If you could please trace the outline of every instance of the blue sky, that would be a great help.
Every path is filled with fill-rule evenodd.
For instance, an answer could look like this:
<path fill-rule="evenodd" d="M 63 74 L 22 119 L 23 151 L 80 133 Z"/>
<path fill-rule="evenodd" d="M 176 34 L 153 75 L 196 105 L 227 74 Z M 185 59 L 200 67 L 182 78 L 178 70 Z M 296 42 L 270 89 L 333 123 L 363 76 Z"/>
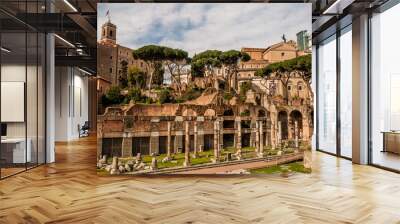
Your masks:
<path fill-rule="evenodd" d="M 296 32 L 303 30 L 311 31 L 311 4 L 244 3 L 228 4 L 224 3 L 214 4 L 192 3 L 166 3 L 162 4 L 152 3 L 98 3 L 98 39 L 100 34 L 102 24 L 107 21 L 106 12 L 110 9 L 111 22 L 117 25 L 117 42 L 125 47 L 136 48 L 150 44 L 155 44 L 184 49 L 191 55 L 209 49 L 225 50 L 234 49 L 238 50 L 242 47 L 258 47 L 263 48 L 280 41 L 283 33 L 289 39 L 296 40 Z"/>

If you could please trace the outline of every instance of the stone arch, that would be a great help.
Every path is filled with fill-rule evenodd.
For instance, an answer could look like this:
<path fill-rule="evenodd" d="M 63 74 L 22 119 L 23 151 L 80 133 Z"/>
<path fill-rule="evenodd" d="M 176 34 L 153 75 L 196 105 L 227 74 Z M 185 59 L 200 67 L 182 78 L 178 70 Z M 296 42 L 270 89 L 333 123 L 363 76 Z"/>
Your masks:
<path fill-rule="evenodd" d="M 258 109 L 257 117 L 266 117 L 267 115 L 266 111 L 262 109 L 260 109 L 259 111 Z"/>
<path fill-rule="evenodd" d="M 195 112 L 193 109 L 189 108 L 185 109 L 184 109 L 182 113 L 182 116 L 197 116 L 196 110 Z"/>
<path fill-rule="evenodd" d="M 295 128 L 295 124 L 297 121 L 297 125 L 298 131 L 299 139 L 302 139 L 303 127 L 303 116 L 301 112 L 297 110 L 292 110 L 290 114 L 289 119 L 290 133 L 291 131 L 290 136 L 293 138 L 291 139 L 295 139 L 295 135 L 296 131 Z"/>
<path fill-rule="evenodd" d="M 216 116 L 216 113 L 214 109 L 208 108 L 210 109 L 208 109 L 204 112 L 204 116 Z"/>
<path fill-rule="evenodd" d="M 235 116 L 235 115 L 232 109 L 230 108 L 228 108 L 224 110 L 223 115 L 224 116 Z"/>
<path fill-rule="evenodd" d="M 281 126 L 281 140 L 287 140 L 288 138 L 288 114 L 287 112 L 283 110 L 278 113 L 277 121 L 280 122 Z"/>

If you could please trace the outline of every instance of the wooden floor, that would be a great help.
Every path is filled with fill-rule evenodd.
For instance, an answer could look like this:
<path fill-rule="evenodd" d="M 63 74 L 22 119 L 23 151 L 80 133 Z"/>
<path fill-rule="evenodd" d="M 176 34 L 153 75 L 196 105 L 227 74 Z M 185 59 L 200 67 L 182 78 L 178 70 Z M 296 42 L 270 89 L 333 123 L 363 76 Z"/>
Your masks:
<path fill-rule="evenodd" d="M 166 178 L 99 177 L 95 173 L 96 147 L 96 140 L 93 138 L 67 144 L 57 144 L 57 163 L 47 166 L 43 166 L 0 181 L 0 223 L 166 223 L 318 223 L 400 223 L 400 175 L 372 167 L 353 165 L 348 161 L 320 153 L 313 154 L 314 170 L 312 174 L 298 174 L 285 179 L 279 176 L 220 178 L 201 177 L 183 178 L 172 177 Z"/>

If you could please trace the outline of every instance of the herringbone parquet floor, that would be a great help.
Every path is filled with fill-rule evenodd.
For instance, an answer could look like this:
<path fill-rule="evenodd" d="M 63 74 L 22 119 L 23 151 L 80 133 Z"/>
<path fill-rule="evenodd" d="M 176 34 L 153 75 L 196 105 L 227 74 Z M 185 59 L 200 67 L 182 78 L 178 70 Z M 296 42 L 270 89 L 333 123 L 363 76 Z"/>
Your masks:
<path fill-rule="evenodd" d="M 98 177 L 95 172 L 96 142 L 94 138 L 88 138 L 80 141 L 57 145 L 57 163 L 40 167 L 22 174 L 0 181 L 0 223 L 169 223 L 173 224 L 180 223 L 374 223 L 400 223 L 400 175 L 371 167 L 353 165 L 348 161 L 320 153 L 314 153 L 314 172 L 309 175 L 296 174 L 288 178 L 278 176 L 213 178 L 209 177 L 170 177 L 158 178 Z"/>

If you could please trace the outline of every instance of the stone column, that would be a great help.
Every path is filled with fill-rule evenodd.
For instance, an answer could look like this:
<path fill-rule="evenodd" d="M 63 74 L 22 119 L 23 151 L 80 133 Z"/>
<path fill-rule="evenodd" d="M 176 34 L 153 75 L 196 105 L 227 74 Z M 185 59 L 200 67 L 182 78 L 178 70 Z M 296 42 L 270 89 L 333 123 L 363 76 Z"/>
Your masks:
<path fill-rule="evenodd" d="M 122 141 L 122 150 L 121 157 L 132 157 L 132 138 L 127 136 L 127 133 L 125 133 Z"/>
<path fill-rule="evenodd" d="M 97 138 L 97 154 L 98 156 L 102 156 L 103 155 L 102 152 L 103 141 L 103 137 L 98 134 L 100 133 L 96 134 L 98 135 Z"/>
<path fill-rule="evenodd" d="M 299 133 L 298 126 L 298 121 L 295 121 L 295 126 L 294 124 L 295 131 L 294 129 L 295 139 L 295 147 L 298 148 L 299 146 L 299 135 L 298 137 Z"/>
<path fill-rule="evenodd" d="M 250 146 L 252 147 L 256 147 L 255 141 L 256 139 L 256 132 L 255 134 L 256 130 L 255 132 L 256 126 L 255 128 L 256 124 L 256 121 L 252 120 L 251 119 L 250 128 L 251 133 L 250 138 Z"/>
<path fill-rule="evenodd" d="M 200 116 L 198 117 L 197 118 L 197 146 L 198 152 L 202 152 L 204 148 L 204 117 Z"/>
<path fill-rule="evenodd" d="M 183 133 L 180 129 L 179 131 L 175 131 L 176 134 L 175 137 L 174 152 L 177 153 L 182 153 L 183 145 Z"/>
<path fill-rule="evenodd" d="M 189 125 L 189 121 L 185 121 L 185 160 L 183 165 L 186 166 L 184 167 L 190 166 L 190 140 Z"/>
<path fill-rule="evenodd" d="M 268 130 L 268 122 L 269 124 L 268 120 L 266 120 L 266 124 L 265 137 L 265 144 L 263 145 L 268 146 L 270 145 L 269 135 Z M 270 133 L 272 133 L 272 130 L 270 130 Z"/>
<path fill-rule="evenodd" d="M 277 139 L 277 143 L 279 146 L 282 142 L 282 130 L 281 121 L 278 121 L 278 126 Z"/>
<path fill-rule="evenodd" d="M 224 130 L 223 125 L 223 118 L 220 118 L 220 120 L 218 124 L 219 125 L 218 130 L 219 128 L 219 151 L 222 151 L 223 149 L 223 134 Z"/>
<path fill-rule="evenodd" d="M 271 145 L 273 149 L 275 149 L 277 144 L 276 143 L 276 135 L 277 137 L 276 130 L 276 123 L 273 121 L 271 121 L 271 125 L 270 127 L 271 131 L 270 133 L 271 141 Z"/>
<path fill-rule="evenodd" d="M 255 131 L 255 151 L 257 154 L 260 153 L 261 149 L 260 148 L 260 135 L 259 131 L 260 131 L 259 127 L 259 123 L 258 121 L 254 124 L 256 124 Z"/>
<path fill-rule="evenodd" d="M 218 162 L 219 158 L 219 135 L 218 130 L 219 124 L 218 120 L 215 120 L 214 123 L 214 156 L 215 162 Z"/>
<path fill-rule="evenodd" d="M 159 124 L 160 120 L 156 118 L 150 121 L 151 123 L 150 144 L 150 148 L 149 152 L 150 156 L 152 153 L 158 154 L 159 152 L 159 134 L 160 136 L 159 129 Z"/>
<path fill-rule="evenodd" d="M 198 152 L 198 139 L 196 138 L 198 138 L 197 134 L 198 135 L 197 125 L 197 121 L 194 121 L 194 149 L 193 158 L 197 158 Z"/>
<path fill-rule="evenodd" d="M 171 131 L 172 133 L 171 128 L 172 130 L 171 126 L 171 122 L 169 120 L 167 123 L 167 132 L 168 130 L 167 139 L 167 158 L 170 158 L 171 156 Z"/>
<path fill-rule="evenodd" d="M 288 127 L 288 140 L 293 140 L 294 138 L 293 134 L 294 130 L 292 119 L 289 117 L 288 118 L 288 123 L 287 121 Z"/>
<path fill-rule="evenodd" d="M 263 125 L 263 121 L 259 121 L 259 128 L 260 138 L 259 136 L 260 140 L 260 149 L 259 153 L 263 153 L 264 149 L 264 136 Z"/>
<path fill-rule="evenodd" d="M 310 133 L 312 133 L 312 131 L 309 124 L 309 120 L 306 118 L 305 117 L 302 121 L 302 125 L 303 131 L 302 136 L 299 136 L 300 140 L 304 140 L 312 142 L 311 141 L 311 137 Z"/>
<path fill-rule="evenodd" d="M 241 150 L 242 146 L 241 141 L 242 136 L 241 133 L 241 121 L 239 117 L 236 121 L 237 128 L 236 131 L 236 139 L 235 144 L 236 142 L 235 146 L 237 150 Z"/>

